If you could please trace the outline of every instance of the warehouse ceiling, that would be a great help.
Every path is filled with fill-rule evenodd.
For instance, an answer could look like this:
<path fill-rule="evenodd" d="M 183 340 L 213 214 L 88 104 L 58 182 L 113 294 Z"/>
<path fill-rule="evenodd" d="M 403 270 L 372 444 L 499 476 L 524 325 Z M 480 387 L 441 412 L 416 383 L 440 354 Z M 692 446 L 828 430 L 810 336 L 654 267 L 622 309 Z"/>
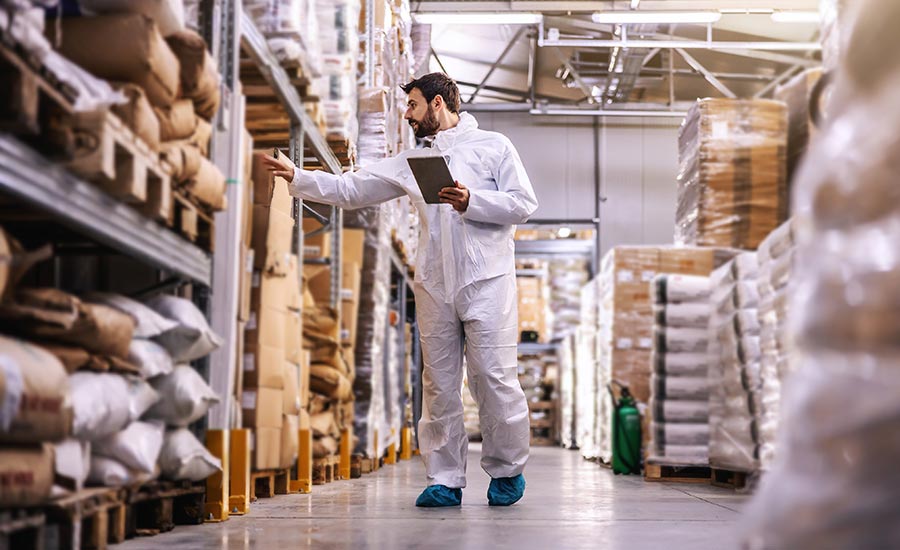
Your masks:
<path fill-rule="evenodd" d="M 476 106 L 472 109 L 591 108 L 642 110 L 678 109 L 700 97 L 747 97 L 771 95 L 775 86 L 807 67 L 819 64 L 820 52 L 802 45 L 819 39 L 819 23 L 776 23 L 772 17 L 772 10 L 809 12 L 818 10 L 818 0 L 718 0 L 645 0 L 638 2 L 638 11 L 724 11 L 720 20 L 709 26 L 701 24 L 594 24 L 591 15 L 596 12 L 630 12 L 631 0 L 611 2 L 553 2 L 534 0 L 513 2 L 433 1 L 413 2 L 412 13 L 541 13 L 545 17 L 542 26 L 433 24 L 431 32 L 432 55 L 430 70 L 444 70 L 459 82 L 464 101 Z M 644 40 L 736 42 L 746 43 L 773 42 L 773 49 L 641 47 L 618 48 L 594 45 L 597 40 L 623 40 Z M 577 38 L 579 46 L 538 46 L 538 34 L 550 39 L 557 28 L 562 43 Z"/>

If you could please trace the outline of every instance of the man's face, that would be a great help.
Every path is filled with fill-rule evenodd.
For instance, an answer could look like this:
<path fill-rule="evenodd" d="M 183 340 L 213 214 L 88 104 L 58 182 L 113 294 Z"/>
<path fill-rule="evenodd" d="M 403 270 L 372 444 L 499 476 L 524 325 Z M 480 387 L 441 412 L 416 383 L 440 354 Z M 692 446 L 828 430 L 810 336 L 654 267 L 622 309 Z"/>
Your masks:
<path fill-rule="evenodd" d="M 421 138 L 435 135 L 441 126 L 437 118 L 433 106 L 429 104 L 423 94 L 418 88 L 414 88 L 409 94 L 408 99 L 408 108 L 404 117 L 409 123 L 413 129 L 416 137 Z"/>

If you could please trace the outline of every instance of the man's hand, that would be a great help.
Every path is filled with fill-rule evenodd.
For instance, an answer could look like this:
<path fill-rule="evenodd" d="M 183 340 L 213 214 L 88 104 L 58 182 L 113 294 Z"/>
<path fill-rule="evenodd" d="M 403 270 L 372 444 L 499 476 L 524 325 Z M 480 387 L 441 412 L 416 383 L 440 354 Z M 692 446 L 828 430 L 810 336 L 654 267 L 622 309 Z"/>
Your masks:
<path fill-rule="evenodd" d="M 470 193 L 468 189 L 457 181 L 456 182 L 456 187 L 444 187 L 439 193 L 439 198 L 441 199 L 441 203 L 451 204 L 455 210 L 461 213 L 466 212 L 469 202 Z"/>
<path fill-rule="evenodd" d="M 292 166 L 288 169 L 285 165 L 274 158 L 267 155 L 262 158 L 266 168 L 275 175 L 274 176 L 286 179 L 289 183 L 293 181 L 294 175 L 294 167 Z"/>

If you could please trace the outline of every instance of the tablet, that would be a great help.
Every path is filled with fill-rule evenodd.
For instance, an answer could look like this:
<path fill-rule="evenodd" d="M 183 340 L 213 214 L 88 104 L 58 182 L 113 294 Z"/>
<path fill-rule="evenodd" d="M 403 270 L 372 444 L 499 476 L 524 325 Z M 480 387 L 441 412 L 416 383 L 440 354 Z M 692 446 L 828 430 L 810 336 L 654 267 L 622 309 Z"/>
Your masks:
<path fill-rule="evenodd" d="M 426 203 L 431 204 L 440 204 L 439 192 L 445 187 L 455 187 L 455 183 L 445 159 L 441 156 L 432 156 L 430 157 L 418 157 L 406 159 L 409 165 Z"/>

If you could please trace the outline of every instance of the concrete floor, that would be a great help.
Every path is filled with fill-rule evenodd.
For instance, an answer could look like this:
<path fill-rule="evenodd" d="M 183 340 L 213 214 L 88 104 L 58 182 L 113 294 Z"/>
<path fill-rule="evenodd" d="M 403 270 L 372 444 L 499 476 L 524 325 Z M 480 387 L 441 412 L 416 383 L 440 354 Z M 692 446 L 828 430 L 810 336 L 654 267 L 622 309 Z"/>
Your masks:
<path fill-rule="evenodd" d="M 116 548 L 127 550 L 157 549 L 167 547 L 182 549 L 281 549 L 309 547 L 320 549 L 366 548 L 379 549 L 415 548 L 440 549 L 574 549 L 578 548 L 696 550 L 737 548 L 737 520 L 746 496 L 704 485 L 648 483 L 637 477 L 614 476 L 610 471 L 581 459 L 577 452 L 556 448 L 534 448 L 525 473 L 528 485 L 524 499 L 511 508 L 489 508 L 486 501 L 488 478 L 478 465 L 480 446 L 472 444 L 469 456 L 469 486 L 465 490 L 461 509 L 416 509 L 413 504 L 424 483 L 424 468 L 419 458 L 384 468 L 363 478 L 315 487 L 312 495 L 292 495 L 260 500 L 251 506 L 251 514 L 219 524 L 179 527 L 170 533 L 126 542 Z"/>

